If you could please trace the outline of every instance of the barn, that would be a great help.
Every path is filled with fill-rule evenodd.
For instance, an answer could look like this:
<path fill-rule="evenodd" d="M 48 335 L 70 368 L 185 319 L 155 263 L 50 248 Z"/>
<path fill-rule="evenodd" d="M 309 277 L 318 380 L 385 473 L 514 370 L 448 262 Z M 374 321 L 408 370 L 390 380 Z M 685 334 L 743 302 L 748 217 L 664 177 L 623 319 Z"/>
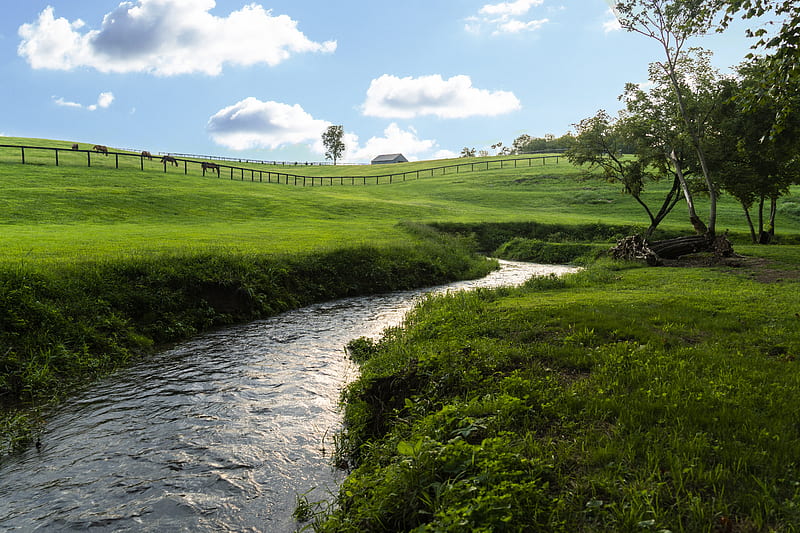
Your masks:
<path fill-rule="evenodd" d="M 385 154 L 377 156 L 371 160 L 371 164 L 386 164 L 408 162 L 408 161 L 402 154 L 398 153 L 396 154 Z"/>

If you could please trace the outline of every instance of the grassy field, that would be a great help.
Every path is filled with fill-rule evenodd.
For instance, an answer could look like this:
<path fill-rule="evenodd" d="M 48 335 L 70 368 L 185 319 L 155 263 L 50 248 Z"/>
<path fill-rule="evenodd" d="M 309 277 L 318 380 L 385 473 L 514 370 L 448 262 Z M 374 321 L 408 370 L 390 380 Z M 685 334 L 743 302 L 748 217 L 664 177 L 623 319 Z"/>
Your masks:
<path fill-rule="evenodd" d="M 728 230 L 741 257 L 712 267 L 700 260 L 658 269 L 601 262 L 565 280 L 532 280 L 526 287 L 428 299 L 403 329 L 391 330 L 381 342 L 355 341 L 349 351 L 362 365 L 362 377 L 346 392 L 347 430 L 339 438 L 339 459 L 354 468 L 332 508 L 301 501 L 297 514 L 321 531 L 703 531 L 714 532 L 797 531 L 800 520 L 800 428 L 796 420 L 800 246 L 750 246 L 741 207 L 724 196 L 719 207 L 719 231 Z M 115 159 L 92 155 L 92 168 L 85 168 L 85 154 L 64 154 L 56 168 L 51 153 L 27 153 L 24 166 L 16 149 L 0 150 L 0 449 L 24 446 L 37 430 L 36 408 L 60 398 L 75 386 L 151 350 L 215 326 L 264 316 L 314 301 L 477 276 L 493 267 L 472 252 L 501 252 L 520 258 L 584 259 L 646 223 L 640 208 L 614 186 L 585 177 L 564 159 L 533 166 L 430 175 L 389 185 L 332 185 L 308 187 L 206 176 L 146 161 L 144 172 L 135 158 L 115 169 Z M 800 240 L 800 203 L 790 195 L 779 203 L 777 235 L 784 243 Z M 302 167 L 307 175 L 373 175 L 387 170 L 366 166 Z M 689 233 L 685 210 L 680 204 L 662 226 L 666 234 Z M 0 143 L 70 147 L 70 142 L 0 138 Z M 438 161 L 394 165 L 397 172 L 440 166 Z M 446 228 L 459 236 L 440 234 L 431 227 Z M 659 197 L 660 184 L 647 193 Z"/>
<path fill-rule="evenodd" d="M 594 222 L 609 225 L 643 225 L 645 218 L 631 199 L 621 194 L 618 188 L 598 181 L 580 181 L 581 171 L 564 160 L 537 166 L 449 174 L 389 185 L 337 185 L 312 188 L 215 178 L 173 171 L 165 175 L 160 164 L 153 162 L 142 172 L 137 165 L 116 169 L 101 156 L 93 156 L 107 166 L 54 166 L 54 162 L 19 164 L 16 152 L 5 162 L 0 148 L 0 262 L 78 261 L 104 256 L 152 254 L 217 249 L 225 251 L 282 253 L 334 247 L 355 242 L 388 244 L 406 238 L 397 225 L 398 221 L 467 223 L 537 221 L 541 223 L 571 225 Z M 740 207 L 729 199 L 720 205 L 719 230 L 731 230 L 735 236 L 746 236 L 746 228 Z M 800 211 L 796 213 L 790 197 L 778 218 L 778 234 L 800 234 Z M 307 167 L 309 171 L 330 173 L 386 172 L 371 166 Z M 663 225 L 670 231 L 687 231 L 685 210 L 680 205 Z M 2 144 L 56 145 L 56 141 L 4 138 Z M 394 165 L 398 170 L 417 169 L 441 164 L 437 161 Z"/>

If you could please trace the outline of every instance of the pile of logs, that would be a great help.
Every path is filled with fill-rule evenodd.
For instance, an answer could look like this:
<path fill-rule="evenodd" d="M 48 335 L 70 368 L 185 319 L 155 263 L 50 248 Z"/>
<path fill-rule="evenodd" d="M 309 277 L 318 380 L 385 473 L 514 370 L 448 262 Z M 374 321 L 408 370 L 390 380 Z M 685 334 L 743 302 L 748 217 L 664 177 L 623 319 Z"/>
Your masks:
<path fill-rule="evenodd" d="M 649 265 L 654 266 L 661 265 L 663 260 L 676 259 L 682 256 L 702 252 L 711 253 L 715 259 L 733 256 L 733 248 L 726 235 L 715 236 L 703 235 L 688 236 L 658 241 L 649 242 L 640 235 L 632 235 L 619 240 L 616 245 L 610 251 L 611 256 L 616 259 L 623 260 L 645 262 Z"/>

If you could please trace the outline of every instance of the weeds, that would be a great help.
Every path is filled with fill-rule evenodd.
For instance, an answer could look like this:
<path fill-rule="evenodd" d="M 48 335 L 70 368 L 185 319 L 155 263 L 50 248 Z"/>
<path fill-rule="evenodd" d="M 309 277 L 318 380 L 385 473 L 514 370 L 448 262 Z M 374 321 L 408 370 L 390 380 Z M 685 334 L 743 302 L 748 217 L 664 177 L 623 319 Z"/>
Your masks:
<path fill-rule="evenodd" d="M 360 343 L 362 376 L 345 391 L 346 428 L 336 443 L 353 468 L 336 499 L 336 506 L 314 527 L 318 531 L 793 531 L 800 519 L 800 432 L 793 403 L 799 392 L 796 355 L 800 354 L 798 284 L 788 280 L 766 285 L 723 269 L 666 268 L 650 269 L 605 262 L 560 280 L 543 278 L 518 289 L 433 297 L 423 300 L 404 325 L 376 343 Z"/>

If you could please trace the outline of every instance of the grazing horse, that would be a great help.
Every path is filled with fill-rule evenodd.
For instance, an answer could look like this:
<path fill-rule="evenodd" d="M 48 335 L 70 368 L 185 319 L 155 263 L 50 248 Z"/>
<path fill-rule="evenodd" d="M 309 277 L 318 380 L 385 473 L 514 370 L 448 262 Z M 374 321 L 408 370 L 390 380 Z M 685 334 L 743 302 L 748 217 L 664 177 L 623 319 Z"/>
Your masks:
<path fill-rule="evenodd" d="M 153 159 L 152 154 L 148 151 L 142 151 L 141 154 L 142 157 L 147 158 L 150 160 L 152 160 Z"/>
<path fill-rule="evenodd" d="M 216 172 L 219 177 L 220 173 L 220 168 L 218 164 L 209 162 L 202 162 L 203 177 L 204 175 L 205 177 L 206 170 L 210 170 L 212 172 Z"/>
<path fill-rule="evenodd" d="M 177 161 L 174 157 L 170 156 L 163 156 L 161 162 L 166 166 L 167 163 L 170 163 L 177 167 L 178 166 L 178 162 Z"/>
<path fill-rule="evenodd" d="M 102 153 L 106 156 L 108 156 L 108 149 L 106 146 L 102 145 L 95 145 L 92 150 L 98 151 L 96 152 Z"/>
<path fill-rule="evenodd" d="M 72 147 L 71 149 L 76 151 L 79 150 L 79 145 L 78 143 L 74 143 L 73 145 L 72 143 Z"/>

